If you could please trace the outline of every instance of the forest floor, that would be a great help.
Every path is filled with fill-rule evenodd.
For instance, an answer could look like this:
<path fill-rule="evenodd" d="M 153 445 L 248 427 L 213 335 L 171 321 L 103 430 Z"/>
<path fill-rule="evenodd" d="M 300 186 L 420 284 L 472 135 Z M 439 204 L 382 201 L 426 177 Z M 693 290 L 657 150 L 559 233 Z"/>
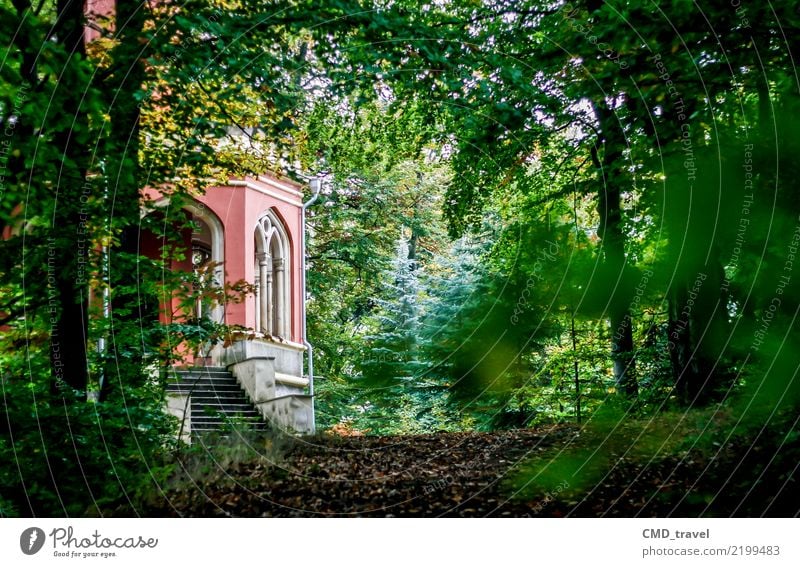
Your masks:
<path fill-rule="evenodd" d="M 148 516 L 225 516 L 248 517 L 274 516 L 483 517 L 604 517 L 795 516 L 800 506 L 797 471 L 800 460 L 800 444 L 794 430 L 762 428 L 735 435 L 724 432 L 697 437 L 686 449 L 687 431 L 673 429 L 670 436 L 632 426 L 615 427 L 613 432 L 561 425 L 546 428 L 485 433 L 454 433 L 385 437 L 352 437 L 318 436 L 307 440 L 266 435 L 248 437 L 248 441 L 217 440 L 198 443 L 178 461 L 178 471 L 162 492 L 136 513 Z"/>

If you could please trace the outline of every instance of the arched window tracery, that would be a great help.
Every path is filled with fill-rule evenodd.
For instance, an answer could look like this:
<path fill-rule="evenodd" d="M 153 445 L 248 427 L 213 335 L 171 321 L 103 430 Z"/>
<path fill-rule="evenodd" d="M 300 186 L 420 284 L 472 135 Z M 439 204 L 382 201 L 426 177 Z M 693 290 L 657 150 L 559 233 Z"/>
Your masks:
<path fill-rule="evenodd" d="M 255 231 L 255 256 L 254 261 L 255 275 L 255 331 L 268 336 L 275 336 L 288 339 L 290 332 L 289 326 L 291 310 L 289 298 L 290 289 L 289 270 L 290 247 L 287 232 L 274 212 L 270 211 L 258 221 Z"/>

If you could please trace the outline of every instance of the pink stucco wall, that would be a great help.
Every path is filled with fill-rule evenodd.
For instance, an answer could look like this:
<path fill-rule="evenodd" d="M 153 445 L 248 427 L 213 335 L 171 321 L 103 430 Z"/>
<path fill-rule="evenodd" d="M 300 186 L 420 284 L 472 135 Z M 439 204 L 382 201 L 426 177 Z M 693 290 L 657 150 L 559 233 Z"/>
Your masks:
<path fill-rule="evenodd" d="M 231 185 L 207 188 L 205 195 L 196 198 L 217 215 L 223 225 L 225 233 L 225 263 L 226 281 L 235 282 L 242 279 L 251 283 L 255 281 L 254 264 L 255 248 L 254 233 L 258 221 L 271 208 L 282 221 L 290 241 L 291 330 L 291 341 L 302 342 L 301 331 L 302 300 L 301 279 L 301 219 L 302 205 L 301 186 L 291 182 L 261 175 L 259 179 L 249 178 L 237 182 L 247 186 Z M 252 329 L 255 324 L 255 300 L 251 296 L 245 303 L 226 305 L 226 323 L 243 325 Z"/>
<path fill-rule="evenodd" d="M 231 181 L 228 185 L 208 187 L 204 194 L 196 196 L 196 201 L 215 215 L 222 225 L 224 236 L 224 269 L 226 282 L 233 283 L 242 280 L 253 283 L 255 279 L 254 267 L 255 247 L 254 235 L 257 223 L 270 209 L 280 218 L 289 237 L 290 259 L 288 268 L 290 276 L 291 320 L 290 340 L 299 343 L 303 341 L 301 320 L 302 312 L 301 266 L 302 260 L 302 186 L 292 181 L 265 175 L 257 177 Z M 255 326 L 255 299 L 250 295 L 244 303 L 230 303 L 225 306 L 225 323 L 231 325 L 242 325 L 251 329 Z M 146 189 L 145 196 L 157 203 L 163 196 L 155 189 Z"/>

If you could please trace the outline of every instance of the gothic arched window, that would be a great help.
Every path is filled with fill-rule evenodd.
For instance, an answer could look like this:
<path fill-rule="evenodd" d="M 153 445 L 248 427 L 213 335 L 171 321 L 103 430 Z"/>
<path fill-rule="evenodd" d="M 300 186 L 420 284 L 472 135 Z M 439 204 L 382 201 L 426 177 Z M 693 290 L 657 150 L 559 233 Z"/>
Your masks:
<path fill-rule="evenodd" d="M 196 283 L 196 299 L 194 311 L 195 317 L 208 317 L 217 321 L 222 321 L 221 307 L 216 299 L 216 291 L 221 285 L 222 274 L 221 255 L 222 241 L 221 229 L 213 224 L 214 219 L 208 215 L 207 211 L 197 207 L 191 209 L 187 208 L 188 212 L 192 215 L 191 256 L 192 267 Z"/>
<path fill-rule="evenodd" d="M 290 332 L 291 308 L 289 299 L 290 295 L 289 242 L 286 231 L 277 217 L 270 211 L 258 222 L 255 232 L 255 300 L 256 304 L 255 317 L 255 331 L 268 336 L 277 336 L 288 340 Z"/>

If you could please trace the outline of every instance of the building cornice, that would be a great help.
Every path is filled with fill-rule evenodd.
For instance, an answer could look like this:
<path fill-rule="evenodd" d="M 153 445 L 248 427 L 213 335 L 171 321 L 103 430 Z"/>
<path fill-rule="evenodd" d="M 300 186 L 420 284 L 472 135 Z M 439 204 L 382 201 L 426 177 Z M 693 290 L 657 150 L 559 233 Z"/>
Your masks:
<path fill-rule="evenodd" d="M 276 191 L 270 190 L 265 183 L 252 180 L 244 180 L 232 179 L 228 182 L 230 186 L 245 187 L 277 199 L 297 207 L 302 207 L 302 202 L 299 200 L 292 199 Z M 292 190 L 291 194 L 303 195 L 299 192 Z M 272 185 L 277 187 L 277 183 Z M 287 191 L 285 189 L 281 189 L 281 191 Z"/>

